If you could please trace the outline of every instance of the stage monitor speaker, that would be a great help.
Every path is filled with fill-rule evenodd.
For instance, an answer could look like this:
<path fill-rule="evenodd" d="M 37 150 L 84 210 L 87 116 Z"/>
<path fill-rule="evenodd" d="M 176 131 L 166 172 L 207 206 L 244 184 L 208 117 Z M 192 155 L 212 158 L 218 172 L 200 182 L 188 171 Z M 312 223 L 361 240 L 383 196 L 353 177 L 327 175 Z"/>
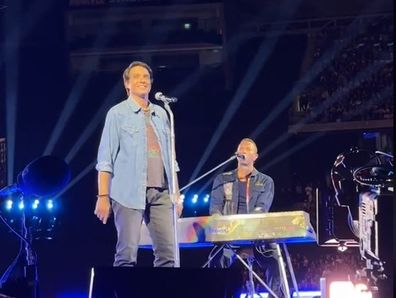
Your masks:
<path fill-rule="evenodd" d="M 242 273 L 234 269 L 194 268 L 153 268 L 131 267 L 99 267 L 91 269 L 91 276 L 89 294 L 89 298 L 132 298 L 136 297 L 153 298 L 165 297 L 174 298 L 236 298 L 240 296 L 242 285 Z"/>

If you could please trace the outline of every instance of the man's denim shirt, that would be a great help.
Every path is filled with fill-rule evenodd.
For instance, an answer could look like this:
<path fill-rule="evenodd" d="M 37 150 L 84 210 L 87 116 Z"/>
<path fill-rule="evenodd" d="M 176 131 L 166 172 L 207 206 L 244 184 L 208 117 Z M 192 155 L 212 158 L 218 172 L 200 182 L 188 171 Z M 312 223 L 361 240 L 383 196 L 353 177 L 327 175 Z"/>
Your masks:
<path fill-rule="evenodd" d="M 229 215 L 237 213 L 239 192 L 238 184 L 237 171 L 235 170 L 229 172 L 223 173 L 217 176 L 214 181 L 211 194 L 210 215 L 216 214 Z M 257 213 L 268 212 L 272 204 L 274 193 L 274 182 L 272 178 L 254 169 L 250 176 L 249 187 L 249 202 L 248 207 L 249 213 Z"/>
<path fill-rule="evenodd" d="M 129 98 L 111 108 L 107 114 L 98 152 L 96 168 L 99 171 L 107 172 L 111 173 L 110 197 L 125 207 L 136 209 L 145 209 L 147 180 L 147 138 L 146 131 L 145 116 L 143 111 L 132 98 Z M 157 136 L 160 147 L 168 184 L 171 182 L 170 147 L 170 130 L 168 117 L 166 112 L 162 107 L 150 103 L 149 107 L 151 115 L 152 126 Z"/>

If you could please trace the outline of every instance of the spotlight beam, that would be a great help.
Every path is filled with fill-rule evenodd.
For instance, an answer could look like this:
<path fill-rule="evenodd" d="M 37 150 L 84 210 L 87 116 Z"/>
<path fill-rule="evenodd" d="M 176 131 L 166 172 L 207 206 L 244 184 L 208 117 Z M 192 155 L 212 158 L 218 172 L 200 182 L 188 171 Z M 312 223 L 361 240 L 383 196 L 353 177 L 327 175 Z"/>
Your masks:
<path fill-rule="evenodd" d="M 315 141 L 320 138 L 326 134 L 323 132 L 314 133 L 314 134 L 302 142 L 296 145 L 268 163 L 263 167 L 259 169 L 264 171 L 271 167 L 275 165 L 295 152 L 301 149 Z M 367 111 L 376 104 L 381 103 L 387 96 L 391 96 L 393 91 L 392 87 L 388 87 L 382 91 L 378 96 L 374 95 L 363 105 L 358 109 L 357 109 L 352 113 L 347 118 L 351 119 L 353 117 Z M 291 136 L 286 134 L 282 136 L 282 142 L 286 140 Z M 270 151 L 274 149 L 274 147 L 271 143 Z M 277 141 L 281 138 L 278 138 L 275 142 L 279 144 L 281 141 Z"/>
<path fill-rule="evenodd" d="M 96 163 L 96 160 L 94 160 L 94 161 L 87 165 L 64 189 L 56 196 L 57 198 L 62 196 L 64 193 L 70 189 L 90 172 L 94 167 Z"/>
<path fill-rule="evenodd" d="M 172 92 L 171 93 L 171 94 L 175 94 L 176 96 L 181 97 L 184 93 L 188 91 L 190 87 L 194 85 L 203 75 L 205 73 L 202 69 L 198 69 L 191 74 L 185 79 L 184 78 L 183 82 L 176 86 Z"/>
<path fill-rule="evenodd" d="M 224 168 L 225 167 L 221 168 L 214 173 L 210 178 L 211 179 L 207 179 L 207 180 L 203 186 L 201 186 L 201 187 L 197 192 L 197 193 L 201 193 L 210 186 L 211 186 L 215 177 L 223 172 Z"/>
<path fill-rule="evenodd" d="M 206 74 L 206 71 L 202 70 L 203 69 L 198 69 L 191 74 L 185 79 L 184 79 L 182 83 L 175 87 L 171 93 L 171 94 L 175 94 L 176 96 L 181 97 L 184 93 L 188 91 L 190 87 L 194 85 L 202 76 Z M 228 55 L 230 55 L 234 54 L 239 47 L 242 43 L 242 42 L 247 40 L 256 36 L 255 34 L 239 34 L 236 36 L 232 38 L 228 43 Z"/>
<path fill-rule="evenodd" d="M 99 110 L 94 117 L 87 126 L 77 141 L 73 146 L 67 155 L 65 159 L 66 162 L 70 163 L 74 158 L 83 145 L 93 133 L 97 127 L 103 120 L 103 116 L 109 108 L 113 103 L 115 98 L 123 83 L 122 81 L 119 81 L 112 89 L 106 97 L 105 101 L 104 101 Z M 177 91 L 180 93 L 173 93 L 176 94 L 180 94 L 184 92 L 201 76 L 201 72 L 197 71 L 191 75 L 182 83 L 176 88 L 175 92 Z"/>
<path fill-rule="evenodd" d="M 264 120 L 262 121 L 251 135 L 254 140 L 257 136 L 261 134 L 263 130 L 265 130 L 274 119 L 276 119 L 282 111 L 289 107 L 290 103 L 295 99 L 297 95 L 301 93 L 323 70 L 333 61 L 335 57 L 348 43 L 350 41 L 360 33 L 359 29 L 365 28 L 368 25 L 362 25 L 357 18 L 348 28 L 345 35 L 346 36 L 343 42 L 339 41 L 335 42 L 334 46 L 329 50 L 324 53 L 321 59 L 314 64 L 303 78 L 299 80 L 297 84 L 293 88 L 280 102 Z"/>
<path fill-rule="evenodd" d="M 67 121 L 69 120 L 75 109 L 80 100 L 81 96 L 87 85 L 91 79 L 91 72 L 98 66 L 100 55 L 88 57 L 84 62 L 84 67 L 83 65 L 84 72 L 80 73 L 65 103 L 65 105 L 57 122 L 51 134 L 50 138 L 44 151 L 43 155 L 48 155 L 52 153 L 56 144 L 59 140 L 62 133 L 66 126 Z M 115 29 L 114 22 L 107 22 L 105 20 L 101 29 L 99 35 L 95 41 L 93 48 L 101 48 L 105 46 L 109 41 L 111 36 Z M 105 19 L 110 19 L 111 9 Z M 110 23 L 112 25 L 107 25 Z"/>
<path fill-rule="evenodd" d="M 286 158 L 301 149 L 312 143 L 321 137 L 326 133 L 323 132 L 319 132 L 321 133 L 315 133 L 300 143 L 294 146 L 285 152 L 281 154 L 274 159 L 272 160 L 263 167 L 260 168 L 260 171 L 265 171 L 272 166 L 273 166 Z"/>
<path fill-rule="evenodd" d="M 50 139 L 44 151 L 44 155 L 51 154 L 62 133 L 66 126 L 67 122 L 74 111 L 80 99 L 80 95 L 87 85 L 91 78 L 91 72 L 97 65 L 101 56 L 99 54 L 94 56 L 90 56 L 85 62 L 83 69 L 87 69 L 78 78 L 67 100 L 64 108 L 51 135 Z M 75 155 L 83 144 L 89 137 L 100 122 L 97 118 L 104 113 L 98 113 L 87 128 L 83 134 L 72 148 L 68 155 L 69 160 L 73 159 Z M 105 22 L 103 26 L 104 30 L 100 30 L 102 33 L 97 39 L 93 48 L 100 48 L 107 44 L 112 34 L 115 30 L 115 22 Z M 167 38 L 170 32 L 168 29 L 167 34 L 151 33 L 146 43 L 159 43 Z M 112 14 L 110 10 L 106 18 L 111 18 Z M 114 89 L 111 94 L 116 94 Z M 106 24 L 111 23 L 110 27 Z M 146 47 L 142 44 L 142 48 Z M 106 102 L 110 101 L 106 98 Z"/>
<path fill-rule="evenodd" d="M 189 180 L 190 181 L 194 180 L 206 162 L 217 143 L 243 101 L 254 82 L 273 50 L 279 38 L 279 35 L 275 38 L 266 38 L 261 44 L 248 68 L 248 70 L 242 82 L 239 86 L 220 123 L 216 129 L 205 151 L 194 170 Z M 291 16 L 294 12 L 300 1 L 295 1 L 293 6 L 289 8 L 288 12 Z M 286 25 L 284 23 L 281 31 L 285 29 Z"/>
<path fill-rule="evenodd" d="M 242 83 L 238 89 L 235 95 L 224 114 L 222 119 L 211 138 L 207 147 L 206 148 L 204 153 L 198 163 L 191 176 L 189 180 L 194 180 L 206 162 L 208 158 L 224 132 L 227 126 L 232 119 L 234 115 L 243 101 L 250 88 L 253 84 L 259 72 L 262 68 L 265 61 L 268 57 L 269 53 L 268 49 L 272 49 L 274 45 L 270 48 L 267 48 L 268 44 L 263 42 L 254 59 L 250 65 L 249 70 L 246 75 Z"/>
<path fill-rule="evenodd" d="M 333 104 L 341 100 L 354 88 L 358 86 L 365 80 L 370 77 L 373 73 L 377 72 L 384 64 L 383 62 L 377 62 L 367 67 L 362 71 L 357 74 L 353 80 L 349 82 L 346 86 L 340 88 L 331 96 L 320 106 L 315 109 L 312 114 L 307 116 L 301 120 L 294 126 L 293 130 L 296 131 L 309 121 L 318 115 Z M 266 148 L 266 152 L 268 153 L 275 149 L 279 145 L 289 139 L 291 135 L 288 131 L 279 137 Z M 260 155 L 259 159 L 262 157 Z"/>
<path fill-rule="evenodd" d="M 88 125 L 77 141 L 73 146 L 65 158 L 66 162 L 70 163 L 74 158 L 82 146 L 88 139 L 92 134 L 101 121 L 103 116 L 109 107 L 113 102 L 118 90 L 122 87 L 123 81 L 119 81 L 112 89 L 106 98 L 100 109 L 93 118 Z M 96 160 L 85 167 L 69 184 L 58 196 L 62 195 L 79 181 L 95 167 Z M 56 128 L 53 133 L 50 141 L 45 151 L 52 151 L 55 144 L 58 139 L 60 134 L 64 127 Z M 158 42 L 165 39 L 167 35 L 165 34 L 158 34 L 152 39 L 157 39 Z M 73 111 L 75 107 L 71 106 L 70 110 Z M 58 120 L 57 126 L 60 126 L 59 122 L 62 122 Z M 70 118 L 69 117 L 63 117 L 66 119 Z M 99 59 L 99 56 L 96 58 Z M 80 79 L 84 80 L 85 78 Z M 72 113 L 68 113 L 69 115 Z M 168 33 L 169 36 L 169 30 Z"/>
<path fill-rule="evenodd" d="M 7 160 L 7 181 L 8 185 L 12 184 L 14 179 L 14 171 L 16 132 L 17 115 L 18 95 L 19 56 L 20 32 L 19 26 L 14 26 L 14 19 L 20 11 L 20 3 L 18 2 L 11 13 L 6 15 L 4 22 L 5 29 L 9 29 L 13 28 L 14 30 L 12 35 L 6 35 L 5 40 L 6 42 L 4 51 L 5 63 L 5 92 L 6 102 L 5 106 L 6 112 L 6 126 Z"/>
<path fill-rule="evenodd" d="M 336 103 L 344 100 L 346 95 L 352 91 L 355 88 L 361 85 L 362 82 L 370 78 L 370 76 L 374 74 L 380 70 L 387 62 L 379 61 L 368 66 L 363 70 L 358 73 L 348 84 L 337 89 L 335 93 L 326 100 L 323 104 L 319 106 L 309 115 L 305 117 L 295 125 L 296 129 L 301 128 L 304 124 L 313 119 L 321 113 L 331 106 Z"/>
<path fill-rule="evenodd" d="M 103 116 L 109 108 L 113 103 L 116 96 L 122 86 L 122 82 L 120 80 L 112 89 L 107 96 L 105 100 L 102 104 L 99 110 L 91 120 L 82 133 L 77 141 L 73 146 L 67 155 L 65 159 L 66 162 L 69 163 L 72 161 L 78 152 L 86 142 L 93 133 L 98 126 L 103 120 Z"/>

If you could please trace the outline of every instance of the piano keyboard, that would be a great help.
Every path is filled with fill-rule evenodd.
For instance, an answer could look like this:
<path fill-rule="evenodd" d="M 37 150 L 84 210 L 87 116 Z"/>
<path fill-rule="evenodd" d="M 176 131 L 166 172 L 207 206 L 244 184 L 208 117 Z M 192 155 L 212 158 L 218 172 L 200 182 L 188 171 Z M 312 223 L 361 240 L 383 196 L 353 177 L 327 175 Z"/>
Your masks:
<path fill-rule="evenodd" d="M 242 214 L 222 216 L 207 216 L 183 218 L 178 219 L 178 239 L 180 247 L 190 247 L 211 246 L 215 243 L 220 242 L 231 242 L 237 245 L 243 245 L 262 240 L 280 243 L 287 243 L 316 242 L 316 235 L 313 228 L 310 223 L 309 214 L 303 211 L 292 211 L 290 212 L 276 212 L 253 214 Z M 141 232 L 140 247 L 151 247 L 152 243 L 147 227 L 143 223 Z"/>

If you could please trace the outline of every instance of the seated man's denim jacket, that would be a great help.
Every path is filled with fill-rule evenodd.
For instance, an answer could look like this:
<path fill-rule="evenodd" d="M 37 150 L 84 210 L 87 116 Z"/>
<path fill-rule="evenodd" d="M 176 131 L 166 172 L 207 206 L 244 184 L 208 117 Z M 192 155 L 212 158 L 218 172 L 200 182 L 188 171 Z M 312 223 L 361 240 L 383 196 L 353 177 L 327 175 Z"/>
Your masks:
<path fill-rule="evenodd" d="M 228 215 L 237 214 L 238 210 L 238 201 L 239 193 L 237 171 L 233 169 L 233 171 L 223 173 L 217 176 L 214 181 L 211 193 L 210 213 L 211 215 L 215 214 Z M 261 213 L 268 212 L 272 204 L 274 193 L 274 182 L 272 178 L 254 169 L 249 178 L 249 192 L 248 213 Z"/>

